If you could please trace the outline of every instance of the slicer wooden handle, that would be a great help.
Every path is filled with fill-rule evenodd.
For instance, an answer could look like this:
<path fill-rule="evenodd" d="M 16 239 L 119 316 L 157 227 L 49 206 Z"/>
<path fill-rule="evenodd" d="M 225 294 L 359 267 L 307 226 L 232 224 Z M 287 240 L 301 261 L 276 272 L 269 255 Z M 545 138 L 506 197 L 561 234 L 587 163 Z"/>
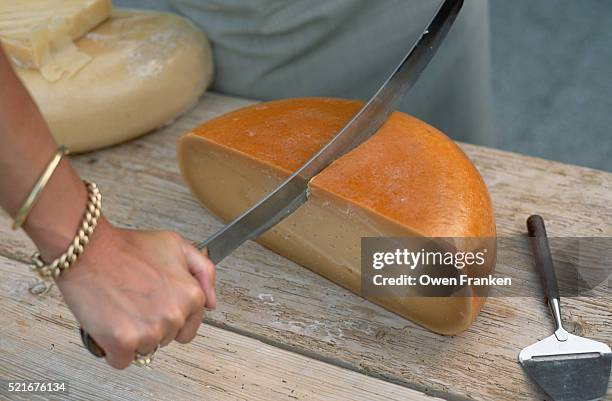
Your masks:
<path fill-rule="evenodd" d="M 539 273 L 543 286 L 546 295 L 550 301 L 554 299 L 559 300 L 559 292 L 550 249 L 547 237 L 544 221 L 542 217 L 538 215 L 531 215 L 527 220 L 527 225 L 529 236 L 534 238 L 532 242 L 533 249 L 536 263 L 536 267 Z"/>

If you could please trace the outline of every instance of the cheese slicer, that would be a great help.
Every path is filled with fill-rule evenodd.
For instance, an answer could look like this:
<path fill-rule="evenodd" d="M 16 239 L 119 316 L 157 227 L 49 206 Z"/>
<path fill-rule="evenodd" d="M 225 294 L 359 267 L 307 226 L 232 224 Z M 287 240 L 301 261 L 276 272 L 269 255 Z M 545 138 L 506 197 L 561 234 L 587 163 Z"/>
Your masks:
<path fill-rule="evenodd" d="M 577 401 L 596 400 L 605 396 L 608 386 L 612 362 L 612 352 L 608 345 L 568 333 L 562 326 L 559 292 L 551 254 L 543 219 L 538 215 L 531 215 L 527 221 L 528 232 L 532 242 L 536 265 L 549 306 L 554 319 L 556 329 L 553 335 L 523 349 L 519 354 L 519 361 L 526 373 L 555 401 Z"/>

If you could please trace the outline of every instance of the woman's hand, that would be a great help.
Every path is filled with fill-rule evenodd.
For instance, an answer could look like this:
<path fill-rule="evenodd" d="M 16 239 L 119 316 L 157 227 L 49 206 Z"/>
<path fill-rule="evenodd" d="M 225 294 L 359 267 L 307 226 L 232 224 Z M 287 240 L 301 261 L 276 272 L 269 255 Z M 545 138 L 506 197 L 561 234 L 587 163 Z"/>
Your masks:
<path fill-rule="evenodd" d="M 174 340 L 185 343 L 193 339 L 202 319 L 204 307 L 214 308 L 216 302 L 214 289 L 215 271 L 213 263 L 178 235 L 170 232 L 147 232 L 117 229 L 101 217 L 88 245 L 76 262 L 56 280 L 68 305 L 81 325 L 105 351 L 109 364 L 116 368 L 125 368 L 133 361 L 136 352 L 146 354 Z M 14 217 L 37 179 L 56 150 L 57 146 L 38 108 L 15 73 L 0 46 L 0 169 L 0 206 Z M 66 158 L 59 165 L 27 218 L 23 228 L 36 245 L 44 261 L 51 261 L 58 257 L 68 248 L 80 226 L 87 201 L 87 190 Z"/>
<path fill-rule="evenodd" d="M 75 264 L 57 279 L 57 284 L 71 310 L 83 327 L 105 352 L 108 363 L 115 368 L 122 369 L 128 367 L 133 360 L 136 352 L 146 354 L 154 350 L 158 345 L 166 345 L 175 339 L 184 344 L 194 339 L 203 316 L 204 308 L 214 308 L 216 304 L 214 287 L 215 269 L 213 263 L 179 235 L 171 232 L 147 232 L 115 228 L 102 217 L 88 245 Z"/>

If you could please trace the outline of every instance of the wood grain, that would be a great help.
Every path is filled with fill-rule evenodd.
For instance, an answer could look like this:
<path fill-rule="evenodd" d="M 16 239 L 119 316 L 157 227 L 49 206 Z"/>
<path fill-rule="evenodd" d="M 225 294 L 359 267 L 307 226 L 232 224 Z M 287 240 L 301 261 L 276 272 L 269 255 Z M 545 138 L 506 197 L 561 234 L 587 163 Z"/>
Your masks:
<path fill-rule="evenodd" d="M 154 363 L 147 369 L 131 367 L 124 371 L 117 371 L 90 355 L 80 344 L 77 327 L 69 310 L 63 304 L 57 287 L 52 284 L 47 286 L 28 272 L 26 265 L 0 256 L 0 292 L 3 296 L 0 306 L 0 378 L 15 380 L 42 380 L 67 381 L 69 389 L 68 400 L 256 400 L 338 400 L 433 401 L 437 399 L 418 392 L 328 364 L 271 346 L 251 338 L 206 325 L 202 325 L 195 340 L 187 346 L 175 343 L 159 351 Z M 7 395 L 0 390 L 0 399 Z M 29 394 L 22 399 L 33 399 Z"/>
<path fill-rule="evenodd" d="M 436 335 L 352 294 L 328 281 L 250 241 L 219 265 L 218 272 L 219 309 L 205 318 L 207 323 L 330 363 L 436 396 L 457 400 L 526 400 L 545 397 L 524 375 L 517 362 L 517 353 L 522 348 L 552 333 L 552 322 L 539 290 L 530 255 L 523 249 L 506 251 L 497 266 L 497 273 L 517 275 L 534 286 L 529 296 L 490 298 L 475 324 L 462 335 L 450 337 Z M 177 230 L 192 241 L 203 239 L 221 227 L 220 223 L 194 199 L 180 177 L 175 156 L 175 142 L 179 136 L 206 120 L 252 102 L 208 93 L 193 111 L 170 126 L 141 139 L 102 151 L 73 158 L 80 174 L 99 183 L 105 199 L 105 212 L 113 221 L 129 227 Z M 463 148 L 479 169 L 488 185 L 493 199 L 499 236 L 523 236 L 526 217 L 535 212 L 544 216 L 550 236 L 612 236 L 612 174 L 470 145 L 462 144 Z M 573 331 L 600 341 L 612 342 L 612 301 L 608 292 L 596 297 L 566 298 L 562 300 L 564 318 Z M 18 260 L 26 260 L 33 248 L 25 236 L 10 233 L 7 218 L 0 219 L 0 254 Z"/>

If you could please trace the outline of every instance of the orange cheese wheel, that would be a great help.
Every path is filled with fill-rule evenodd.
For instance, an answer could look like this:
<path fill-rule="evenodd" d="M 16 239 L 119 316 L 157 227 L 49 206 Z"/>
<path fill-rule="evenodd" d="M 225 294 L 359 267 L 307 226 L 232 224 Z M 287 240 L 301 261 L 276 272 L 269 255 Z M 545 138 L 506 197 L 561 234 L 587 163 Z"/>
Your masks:
<path fill-rule="evenodd" d="M 495 224 L 491 201 L 483 179 L 466 155 L 453 141 L 433 127 L 409 115 L 395 111 L 374 136 L 330 165 L 311 180 L 309 200 L 291 215 L 257 240 L 265 246 L 358 294 L 361 290 L 360 242 L 362 237 L 406 236 L 491 238 L 495 236 Z M 178 158 L 182 174 L 191 190 L 203 205 L 226 222 L 234 218 L 277 186 L 334 136 L 362 105 L 359 101 L 324 98 L 302 98 L 261 103 L 231 112 L 207 122 L 180 139 L 178 145 Z M 438 333 L 453 334 L 465 329 L 474 321 L 485 300 L 479 296 L 463 297 L 389 297 L 371 300 Z M 492 272 L 494 263 L 490 263 L 480 274 Z"/>

